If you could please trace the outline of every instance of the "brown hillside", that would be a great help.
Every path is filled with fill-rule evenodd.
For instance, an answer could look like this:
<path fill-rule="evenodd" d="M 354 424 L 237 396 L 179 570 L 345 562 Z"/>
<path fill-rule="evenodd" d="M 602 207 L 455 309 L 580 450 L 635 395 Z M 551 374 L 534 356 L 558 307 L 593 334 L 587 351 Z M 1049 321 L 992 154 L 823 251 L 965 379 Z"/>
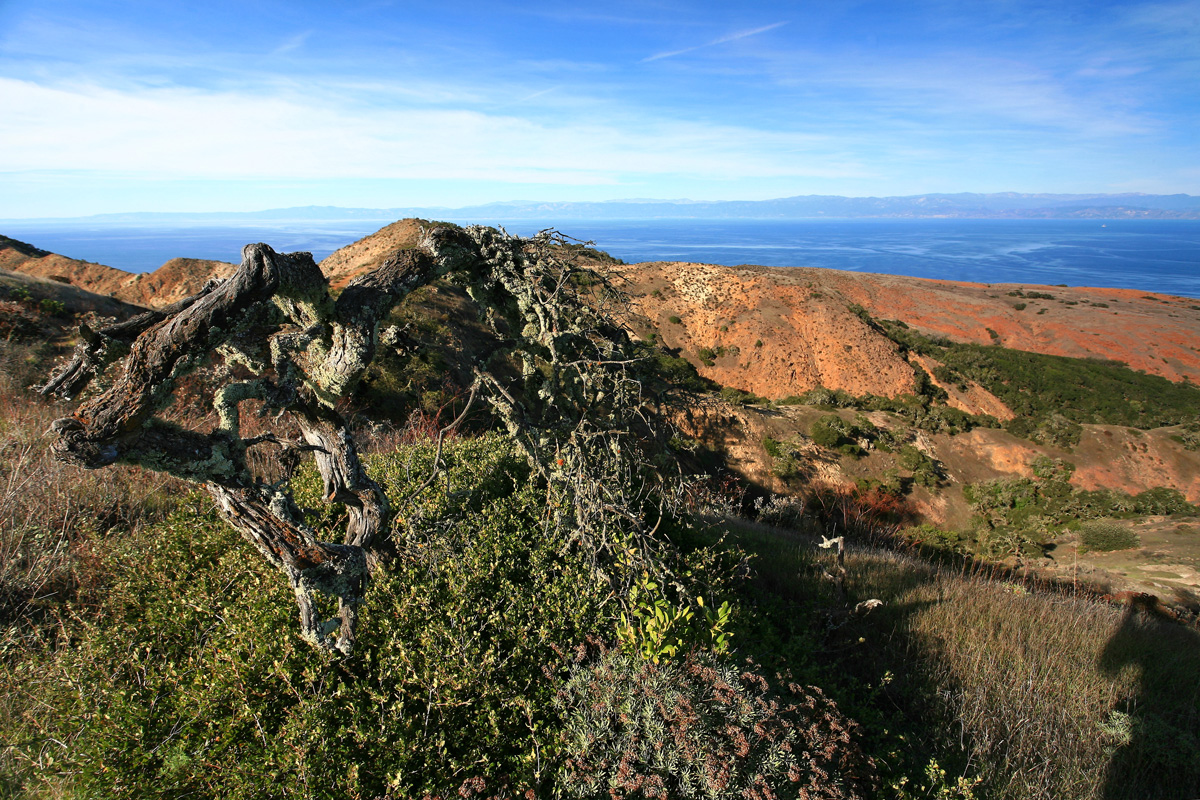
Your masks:
<path fill-rule="evenodd" d="M 645 316 L 667 346 L 678 348 L 707 378 L 773 398 L 802 393 L 819 385 L 859 394 L 872 393 L 893 396 L 912 390 L 914 374 L 895 345 L 850 311 L 851 304 L 861 305 L 875 318 L 898 319 L 923 332 L 986 345 L 994 341 L 1013 348 L 1059 355 L 1122 360 L 1134 368 L 1176 380 L 1188 378 L 1200 383 L 1200 301 L 1131 290 L 973 284 L 811 268 L 725 267 L 684 263 L 653 262 L 619 267 L 636 312 Z M 65 281 L 84 289 L 142 305 L 162 305 L 192 294 L 210 277 L 230 274 L 233 264 L 176 258 L 151 273 L 139 275 L 52 254 L 0 236 L 0 267 Z M 374 268 L 396 250 L 413 247 L 426 220 L 402 219 L 332 254 L 320 263 L 336 288 Z M 962 392 L 948 386 L 952 405 L 969 411 L 1007 417 L 1003 404 L 975 385 Z M 701 349 L 711 350 L 711 367 L 701 359 Z M 1050 299 L 1027 297 L 1031 293 L 1051 295 Z"/>
<path fill-rule="evenodd" d="M 1126 362 L 1130 367 L 1177 381 L 1187 378 L 1200 383 L 1200 300 L 1122 289 L 997 284 L 989 285 L 827 270 L 803 269 L 810 279 L 865 307 L 875 318 L 898 319 L 925 333 L 941 334 L 957 341 L 989 344 L 994 341 L 1006 347 L 1054 355 L 1111 359 Z M 1013 296 L 1010 292 L 1049 294 L 1053 299 Z M 995 341 L 988 328 L 1000 337 Z"/>
<path fill-rule="evenodd" d="M 336 251 L 320 262 L 320 267 L 335 288 L 342 287 L 357 275 L 375 269 L 395 251 L 414 247 L 418 240 L 422 226 L 434 224 L 419 219 L 404 219 L 389 225 L 374 233 Z"/>
<path fill-rule="evenodd" d="M 231 274 L 236 266 L 225 262 L 182 258 L 172 259 L 152 273 L 132 273 L 99 264 L 69 258 L 44 251 L 23 242 L 0 236 L 0 268 L 11 270 L 72 285 L 91 293 L 110 296 L 125 302 L 148 307 L 168 305 L 195 293 L 212 277 L 225 277 Z"/>
<path fill-rule="evenodd" d="M 111 295 L 122 287 L 133 274 L 98 264 L 69 258 L 41 250 L 31 245 L 0 235 L 0 268 L 6 269 L 77 286 L 82 289 L 98 294 Z"/>
<path fill-rule="evenodd" d="M 861 305 L 875 318 L 901 320 L 924 333 L 944 335 L 955 340 L 988 344 L 995 341 L 1007 347 L 1064 356 L 1113 359 L 1172 380 L 1200 380 L 1200 301 L 1130 290 L 972 284 L 810 268 L 727 267 L 681 263 L 653 262 L 619 267 L 638 312 L 648 317 L 667 346 L 680 349 L 707 378 L 773 398 L 801 393 L 816 386 L 892 396 L 911 390 L 911 371 L 893 344 L 850 311 L 849 305 Z M 948 386 L 952 406 L 1005 418 L 1011 415 L 998 400 L 975 385 L 962 393 Z M 710 366 L 702 363 L 698 351 L 723 347 L 727 352 Z M 1030 292 L 1052 295 L 1051 299 L 1027 297 Z M 1009 295 L 1020 290 L 1025 297 Z"/>
<path fill-rule="evenodd" d="M 47 299 L 61 302 L 69 314 L 82 314 L 93 312 L 103 317 L 113 317 L 123 319 L 146 310 L 143 307 L 118 300 L 110 296 L 92 293 L 78 287 L 60 282 L 18 272 L 0 268 L 0 286 L 5 290 L 3 294 L 9 294 L 14 289 L 22 290 L 35 300 Z"/>
<path fill-rule="evenodd" d="M 185 258 L 175 258 L 166 262 L 155 271 L 134 276 L 134 280 L 128 284 L 125 293 L 142 299 L 135 301 L 151 307 L 164 306 L 181 300 L 198 292 L 209 279 L 229 277 L 236 269 L 237 265 L 219 261 Z"/>
<path fill-rule="evenodd" d="M 894 396 L 913 391 L 914 373 L 897 346 L 852 312 L 846 299 L 815 288 L 809 278 L 788 270 L 655 262 L 619 268 L 633 298 L 633 309 L 651 322 L 665 346 L 678 350 L 697 366 L 701 374 L 718 382 L 776 399 L 801 393 L 820 386 L 844 389 L 852 393 Z M 712 364 L 703 363 L 704 354 Z"/>

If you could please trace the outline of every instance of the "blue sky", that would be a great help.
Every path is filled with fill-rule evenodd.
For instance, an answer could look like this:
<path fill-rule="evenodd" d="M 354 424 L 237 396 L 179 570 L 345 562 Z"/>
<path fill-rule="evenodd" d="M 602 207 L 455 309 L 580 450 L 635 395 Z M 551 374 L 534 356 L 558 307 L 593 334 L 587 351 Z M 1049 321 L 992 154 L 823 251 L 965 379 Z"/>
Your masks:
<path fill-rule="evenodd" d="M 454 206 L 503 200 L 760 199 L 806 194 L 891 195 L 963 191 L 1200 193 L 1200 0 L 1180 2 L 787 2 L 363 2 L 89 2 L 85 0 L 0 0 L 0 218 L 62 216 L 125 211 L 237 211 L 312 204 L 371 207 Z"/>

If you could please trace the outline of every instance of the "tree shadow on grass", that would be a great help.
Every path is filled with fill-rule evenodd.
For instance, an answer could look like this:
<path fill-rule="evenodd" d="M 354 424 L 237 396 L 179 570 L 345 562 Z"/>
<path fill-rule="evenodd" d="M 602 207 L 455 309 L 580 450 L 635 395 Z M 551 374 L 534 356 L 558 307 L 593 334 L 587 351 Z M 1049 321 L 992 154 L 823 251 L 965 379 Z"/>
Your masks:
<path fill-rule="evenodd" d="M 753 658 L 767 673 L 786 672 L 800 683 L 817 685 L 840 709 L 861 724 L 861 745 L 875 756 L 884 786 L 909 775 L 921 776 L 933 758 L 952 775 L 967 772 L 967 752 L 947 734 L 953 725 L 937 701 L 937 688 L 922 671 L 909 669 L 907 620 L 938 601 L 920 590 L 936 577 L 933 569 L 896 569 L 889 555 L 864 559 L 856 549 L 848 553 L 845 587 L 838 587 L 834 552 L 818 549 L 813 535 L 727 519 L 725 525 L 736 528 L 736 543 L 752 556 L 749 579 L 739 592 L 745 614 L 740 620 L 733 644 L 739 655 Z M 876 595 L 889 598 L 881 607 L 859 605 Z"/>
<path fill-rule="evenodd" d="M 1153 597 L 1136 594 L 1099 657 L 1100 671 L 1113 676 L 1130 667 L 1139 670 L 1138 689 L 1113 709 L 1103 732 L 1118 743 L 1105 774 L 1103 800 L 1194 800 L 1200 797 L 1200 634 L 1194 628 L 1158 617 Z"/>

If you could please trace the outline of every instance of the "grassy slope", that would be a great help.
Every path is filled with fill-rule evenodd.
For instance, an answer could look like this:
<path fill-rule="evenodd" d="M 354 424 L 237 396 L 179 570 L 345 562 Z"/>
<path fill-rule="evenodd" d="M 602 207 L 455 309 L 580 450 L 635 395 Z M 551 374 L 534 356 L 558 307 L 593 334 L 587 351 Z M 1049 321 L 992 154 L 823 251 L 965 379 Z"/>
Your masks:
<path fill-rule="evenodd" d="M 750 578 L 737 590 L 736 652 L 820 686 L 865 727 L 865 743 L 885 779 L 882 797 L 953 797 L 958 775 L 979 779 L 975 797 L 1048 798 L 1193 797 L 1200 785 L 1200 636 L 1192 629 L 1127 614 L 1082 598 L 1032 593 L 1023 586 L 948 572 L 897 554 L 852 550 L 848 559 L 848 604 L 875 597 L 885 605 L 862 618 L 851 617 L 824 575 L 831 559 L 800 534 L 734 520 L 699 528 L 688 542 L 693 546 L 725 537 L 721 547 L 752 555 Z M 490 686 L 477 658 L 421 661 L 422 647 L 456 646 L 454 638 L 425 640 L 421 625 L 410 631 L 417 639 L 369 644 L 388 628 L 379 614 L 450 611 L 448 619 L 469 619 L 472 607 L 488 608 L 490 574 L 514 556 L 500 552 L 465 564 L 431 607 L 411 582 L 377 586 L 366 647 L 364 661 L 343 678 L 316 665 L 317 654 L 298 644 L 284 587 L 272 570 L 240 557 L 236 540 L 204 511 L 187 509 L 157 528 L 144 518 L 110 527 L 85 524 L 102 512 L 84 508 L 58 557 L 76 565 L 58 593 L 6 614 L 0 737 L 12 745 L 0 759 L 10 789 L 36 776 L 40 791 L 56 797 L 74 783 L 71 748 L 86 745 L 95 714 L 138 714 L 138 719 L 107 723 L 108 742 L 85 751 L 120 770 L 129 725 L 161 739 L 178 725 L 196 741 L 231 735 L 229 743 L 195 764 L 183 739 L 155 764 L 160 776 L 205 795 L 219 791 L 224 779 L 246 788 L 276 767 L 329 776 L 315 758 L 346 765 L 370 751 L 368 729 L 320 709 L 329 679 L 390 683 L 385 670 L 418 669 L 404 680 L 404 702 L 420 707 L 425 682 L 475 675 L 446 696 L 444 736 L 461 736 L 455 703 L 471 701 L 472 686 Z M 288 712 L 274 724 L 295 750 L 259 751 L 255 722 L 280 711 L 272 692 L 286 692 L 294 684 L 302 716 Z M 5 430 L 5 448 L 35 439 L 35 420 Z M 435 769 L 440 750 L 423 746 L 412 769 Z M 521 610 L 525 625 L 557 627 L 553 613 L 539 624 L 537 605 Z M 3 519 L 5 542 L 29 527 L 18 516 Z M 79 693 L 80 669 L 108 677 Z M 320 742 L 300 736 L 294 724 L 319 725 Z M 369 697 L 348 693 L 345 703 L 367 702 L 358 713 L 374 714 Z M 454 599 L 457 586 L 477 587 L 486 594 Z M 113 785 L 94 772 L 82 785 Z M 70 710 L 83 697 L 89 717 Z M 149 498 L 169 506 L 165 489 Z M 192 772 L 201 765 L 211 772 L 207 780 Z M 404 472 L 408 455 L 391 460 Z M 422 548 L 442 547 L 435 535 Z M 122 794 L 145 795 L 128 784 Z"/>
<path fill-rule="evenodd" d="M 805 655 L 844 680 L 833 684 L 836 698 L 867 717 L 877 715 L 877 753 L 893 751 L 913 765 L 928 757 L 982 779 L 979 797 L 1115 798 L 1188 797 L 1200 790 L 1200 686 L 1194 678 L 1200 668 L 1200 635 L 1196 630 L 1074 596 L 1033 592 L 1026 586 L 937 568 L 907 556 L 867 549 L 851 550 L 847 559 L 849 604 L 878 597 L 885 605 L 862 618 L 844 618 L 823 573 L 833 569 L 832 556 L 816 549 L 809 538 L 735 521 L 724 524 L 733 542 L 756 556 L 753 588 L 765 613 L 759 641 L 744 641 L 741 646 L 768 659 L 798 615 L 832 614 L 826 634 L 815 642 L 816 652 Z M 880 686 L 882 697 L 862 692 L 871 685 Z"/>

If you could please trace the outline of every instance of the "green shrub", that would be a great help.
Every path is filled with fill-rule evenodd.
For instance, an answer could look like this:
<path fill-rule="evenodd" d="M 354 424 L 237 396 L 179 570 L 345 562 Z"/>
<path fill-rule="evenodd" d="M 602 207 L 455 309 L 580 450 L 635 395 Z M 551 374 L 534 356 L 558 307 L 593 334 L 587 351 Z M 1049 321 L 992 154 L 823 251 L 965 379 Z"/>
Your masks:
<path fill-rule="evenodd" d="M 371 582 L 354 658 L 334 659 L 304 644 L 297 635 L 290 589 L 266 563 L 246 557 L 247 544 L 211 514 L 181 513 L 148 537 L 149 547 L 115 548 L 105 555 L 115 580 L 96 615 L 64 619 L 72 646 L 46 650 L 22 675 L 40 695 L 38 718 L 19 739 L 27 757 L 54 755 L 54 767 L 29 776 L 31 787 L 72 774 L 80 796 L 255 798 L 284 780 L 307 797 L 420 797 L 427 793 L 453 795 L 465 784 L 536 786 L 545 778 L 553 687 L 544 670 L 560 662 L 557 653 L 612 624 L 587 563 L 543 532 L 545 494 L 507 441 L 492 437 L 454 443 L 447 449 L 448 473 L 413 504 L 398 509 L 396 559 Z M 424 445 L 372 461 L 368 469 L 402 498 L 429 473 L 433 449 Z M 319 506 L 320 479 L 310 472 L 298 479 L 300 504 Z"/>
<path fill-rule="evenodd" d="M 1082 524 L 1079 535 L 1080 543 L 1089 550 L 1100 551 L 1110 551 L 1130 549 L 1138 547 L 1140 543 L 1138 535 L 1125 526 L 1115 522 L 1103 520 L 1089 520 Z"/>
<path fill-rule="evenodd" d="M 828 414 L 819 418 L 812 424 L 809 434 L 815 444 L 828 448 L 835 448 L 847 441 L 850 431 L 850 426 L 836 414 Z"/>
<path fill-rule="evenodd" d="M 966 552 L 970 543 L 969 538 L 960 532 L 944 530 L 927 522 L 918 526 L 912 526 L 901 529 L 897 535 L 902 539 L 930 547 L 957 552 Z"/>
<path fill-rule="evenodd" d="M 976 544 L 975 549 L 982 556 L 989 559 L 1001 559 L 1016 555 L 1035 555 L 1038 551 L 1038 537 L 1023 526 L 1000 525 L 993 527 L 984 527 L 977 530 L 975 534 Z"/>
<path fill-rule="evenodd" d="M 1068 482 L 1076 467 L 1074 463 L 1061 459 L 1056 459 L 1046 456 L 1038 456 L 1030 465 L 1035 477 L 1044 480 L 1052 480 Z"/>
<path fill-rule="evenodd" d="M 927 487 L 935 487 L 939 485 L 945 476 L 944 468 L 939 462 L 925 454 L 910 444 L 904 444 L 899 451 L 899 462 L 901 467 L 908 470 L 912 473 L 912 479 L 915 484 Z"/>
<path fill-rule="evenodd" d="M 1013 435 L 1040 443 L 1069 451 L 1080 442 L 1083 426 L 1060 413 L 1055 412 L 1041 417 L 1016 417 L 1005 423 L 1004 428 Z"/>
<path fill-rule="evenodd" d="M 730 355 L 737 356 L 737 348 L 727 348 L 723 346 L 719 346 L 715 348 L 700 348 L 697 353 L 699 359 L 708 366 L 715 366 L 715 359 Z"/>
<path fill-rule="evenodd" d="M 1135 514 L 1136 504 L 1133 498 L 1125 493 L 1106 489 L 1098 490 L 1077 490 L 1073 492 L 1068 505 L 1063 510 L 1068 514 L 1079 519 L 1095 519 L 1103 517 L 1120 517 Z"/>
<path fill-rule="evenodd" d="M 806 405 L 831 408 L 845 408 L 856 407 L 858 403 L 857 399 L 847 391 L 841 389 L 831 390 L 824 387 L 818 387 L 803 394 L 799 399 Z"/>
<path fill-rule="evenodd" d="M 1184 424 L 1181 429 L 1180 433 L 1172 436 L 1174 440 L 1182 444 L 1186 450 L 1193 451 L 1200 449 L 1200 422 L 1196 421 L 1192 421 Z"/>
<path fill-rule="evenodd" d="M 695 366 L 685 358 L 672 355 L 663 349 L 655 346 L 651 343 L 642 343 L 638 353 L 640 357 L 652 362 L 652 372 L 665 385 L 658 387 L 650 387 L 659 392 L 669 387 L 686 391 L 701 392 L 710 391 L 717 388 L 717 384 L 699 375 Z"/>
<path fill-rule="evenodd" d="M 43 298 L 39 303 L 39 309 L 43 314 L 52 315 L 65 315 L 67 310 L 64 302 L 48 298 Z"/>
<path fill-rule="evenodd" d="M 1200 509 L 1188 502 L 1182 493 L 1176 489 L 1165 487 L 1157 487 L 1143 491 L 1134 497 L 1134 509 L 1136 513 L 1148 515 L 1168 515 L 1177 514 L 1186 515 L 1199 513 Z"/>
<path fill-rule="evenodd" d="M 959 382 L 975 381 L 999 398 L 1019 416 L 1008 427 L 1016 435 L 1067 448 L 1078 442 L 1077 423 L 1096 423 L 1149 428 L 1194 421 L 1200 414 L 1200 387 L 1134 371 L 1119 362 L 1046 355 L 998 346 L 998 333 L 989 329 L 992 345 L 965 344 L 921 334 L 897 321 L 881 320 L 881 329 L 902 349 L 936 358 L 943 366 L 945 375 Z M 1025 291 L 1024 298 L 1053 299 L 1049 294 Z"/>
<path fill-rule="evenodd" d="M 719 394 L 722 399 L 731 404 L 740 405 L 770 405 L 771 401 L 767 398 L 754 394 L 754 393 L 730 387 L 725 387 L 721 389 Z"/>
<path fill-rule="evenodd" d="M 681 317 L 676 315 L 672 315 L 668 317 L 668 322 L 672 324 L 681 325 L 682 321 Z"/>

